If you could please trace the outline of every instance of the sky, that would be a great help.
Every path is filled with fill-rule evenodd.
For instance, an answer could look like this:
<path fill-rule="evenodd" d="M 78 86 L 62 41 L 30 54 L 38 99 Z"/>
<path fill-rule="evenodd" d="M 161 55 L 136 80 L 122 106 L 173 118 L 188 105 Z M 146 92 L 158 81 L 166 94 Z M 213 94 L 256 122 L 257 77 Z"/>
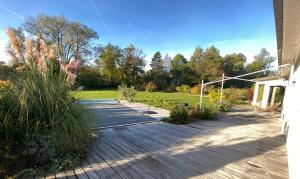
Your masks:
<path fill-rule="evenodd" d="M 253 60 L 253 56 L 259 52 L 261 48 L 265 48 L 274 56 L 276 56 L 276 37 L 274 16 L 272 0 L 171 0 L 67 0 L 0 0 L 0 60 L 7 59 L 4 48 L 7 43 L 7 38 L 5 32 L 6 27 L 17 27 L 23 24 L 27 18 L 35 16 L 42 13 L 49 15 L 61 15 L 65 16 L 71 20 L 78 21 L 92 28 L 98 33 L 99 37 L 98 43 L 105 45 L 109 42 L 124 47 L 133 44 L 144 51 L 148 63 L 155 52 L 159 50 L 163 56 L 168 53 L 169 55 L 174 56 L 179 52 L 189 59 L 196 47 L 206 48 L 214 44 L 219 49 L 222 55 L 233 53 L 242 53 L 246 55 L 248 64 Z"/>

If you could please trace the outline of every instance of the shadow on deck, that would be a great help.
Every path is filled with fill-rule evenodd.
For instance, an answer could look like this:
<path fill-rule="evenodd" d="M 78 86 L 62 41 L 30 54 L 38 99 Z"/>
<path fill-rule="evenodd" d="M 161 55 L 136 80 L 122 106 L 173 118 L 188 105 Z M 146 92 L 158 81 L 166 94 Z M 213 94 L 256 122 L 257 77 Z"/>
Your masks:
<path fill-rule="evenodd" d="M 186 125 L 176 125 L 164 123 L 156 123 L 107 129 L 100 131 L 88 157 L 80 166 L 71 170 L 56 174 L 57 178 L 71 177 L 88 178 L 193 178 L 191 177 L 201 178 L 288 178 L 286 153 L 285 148 L 285 140 L 284 136 L 280 134 L 280 121 L 275 117 L 278 115 L 258 115 L 251 112 L 233 113 L 223 114 L 218 121 L 201 121 Z"/>

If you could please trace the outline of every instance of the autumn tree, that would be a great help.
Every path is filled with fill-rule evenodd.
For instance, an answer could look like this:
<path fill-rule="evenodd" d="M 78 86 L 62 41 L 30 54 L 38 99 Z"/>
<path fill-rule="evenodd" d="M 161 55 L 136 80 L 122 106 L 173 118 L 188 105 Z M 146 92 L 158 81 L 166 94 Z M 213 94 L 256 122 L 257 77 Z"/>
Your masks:
<path fill-rule="evenodd" d="M 151 69 L 147 75 L 148 79 L 146 79 L 147 82 L 150 81 L 155 83 L 160 90 L 167 88 L 168 82 L 168 73 L 165 71 L 164 66 L 164 61 L 163 61 L 161 53 L 158 50 L 153 56 L 151 60 L 151 64 L 150 65 Z"/>
<path fill-rule="evenodd" d="M 140 77 L 144 72 L 145 63 L 144 60 L 145 56 L 142 50 L 140 49 L 139 49 L 133 45 L 129 45 L 127 48 L 123 49 L 123 57 L 121 66 L 121 70 L 122 76 L 124 83 L 129 86 L 138 85 L 139 80 L 140 82 Z"/>
<path fill-rule="evenodd" d="M 93 57 L 93 40 L 97 39 L 98 37 L 97 33 L 93 30 L 87 26 L 78 22 L 68 20 L 65 16 L 57 16 L 39 15 L 34 18 L 27 19 L 23 26 L 26 32 L 34 36 L 38 35 L 49 45 L 55 45 L 58 51 L 59 58 L 67 63 L 72 59 L 80 60 L 80 61 L 84 62 L 92 57 Z"/>
<path fill-rule="evenodd" d="M 246 69 L 248 73 L 251 72 L 262 70 L 270 68 L 272 64 L 275 60 L 275 57 L 271 56 L 269 52 L 264 48 L 262 48 L 259 54 L 255 55 L 254 58 L 255 60 L 251 63 L 246 66 Z M 263 73 L 257 74 L 250 76 L 253 78 L 257 78 L 265 76 L 266 76 L 271 73 L 270 72 L 267 72 Z"/>
<path fill-rule="evenodd" d="M 219 51 L 216 47 L 212 46 L 211 46 L 204 51 L 203 56 L 203 60 L 201 60 L 200 65 L 199 71 L 201 72 L 201 79 L 205 80 L 206 81 L 211 81 L 216 79 L 222 76 L 223 71 L 222 64 L 222 58 Z"/>
<path fill-rule="evenodd" d="M 96 62 L 100 67 L 102 74 L 107 77 L 110 81 L 111 84 L 115 84 L 116 80 L 120 79 L 120 75 L 119 70 L 122 57 L 122 49 L 121 49 L 117 46 L 110 44 L 107 45 L 101 50 L 99 58 L 96 61 Z"/>

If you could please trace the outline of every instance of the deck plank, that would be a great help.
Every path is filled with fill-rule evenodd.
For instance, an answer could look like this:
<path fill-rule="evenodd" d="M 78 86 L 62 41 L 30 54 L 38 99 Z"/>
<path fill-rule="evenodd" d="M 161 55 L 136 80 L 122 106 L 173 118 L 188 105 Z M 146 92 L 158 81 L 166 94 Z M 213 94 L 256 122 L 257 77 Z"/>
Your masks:
<path fill-rule="evenodd" d="M 66 171 L 63 176 L 71 176 L 81 178 L 193 178 L 257 178 L 261 179 L 270 178 L 288 178 L 287 159 L 284 136 L 280 133 L 281 127 L 281 122 L 272 115 L 259 115 L 251 113 L 234 113 L 226 115 L 219 120 L 211 121 L 201 121 L 185 125 L 178 125 L 163 123 L 156 123 L 122 127 L 111 128 L 102 130 L 99 138 L 94 142 L 88 157 L 80 166 L 75 168 L 74 171 Z"/>

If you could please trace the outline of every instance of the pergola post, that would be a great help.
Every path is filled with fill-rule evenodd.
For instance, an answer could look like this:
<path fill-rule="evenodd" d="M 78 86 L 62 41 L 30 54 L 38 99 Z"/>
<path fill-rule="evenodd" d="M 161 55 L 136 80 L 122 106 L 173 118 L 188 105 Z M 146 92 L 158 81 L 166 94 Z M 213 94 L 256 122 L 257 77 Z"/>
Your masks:
<path fill-rule="evenodd" d="M 202 79 L 201 86 L 200 99 L 200 108 L 202 108 L 203 92 L 204 84 L 203 86 L 204 82 Z"/>
<path fill-rule="evenodd" d="M 261 104 L 261 108 L 267 108 L 268 103 L 270 94 L 270 89 L 272 88 L 268 85 L 266 84 L 265 83 L 264 88 L 263 96 Z"/>
<path fill-rule="evenodd" d="M 272 86 L 272 94 L 270 106 L 273 107 L 275 102 L 276 96 L 276 92 L 278 88 L 279 87 L 274 86 L 273 88 Z"/>
<path fill-rule="evenodd" d="M 220 102 L 219 100 L 220 104 L 221 107 L 222 104 L 223 92 L 224 82 L 224 78 L 225 76 L 223 72 L 221 87 L 220 98 Z"/>
<path fill-rule="evenodd" d="M 254 91 L 252 104 L 254 107 L 257 103 L 257 101 L 259 90 L 259 84 L 260 83 L 256 82 Z"/>

